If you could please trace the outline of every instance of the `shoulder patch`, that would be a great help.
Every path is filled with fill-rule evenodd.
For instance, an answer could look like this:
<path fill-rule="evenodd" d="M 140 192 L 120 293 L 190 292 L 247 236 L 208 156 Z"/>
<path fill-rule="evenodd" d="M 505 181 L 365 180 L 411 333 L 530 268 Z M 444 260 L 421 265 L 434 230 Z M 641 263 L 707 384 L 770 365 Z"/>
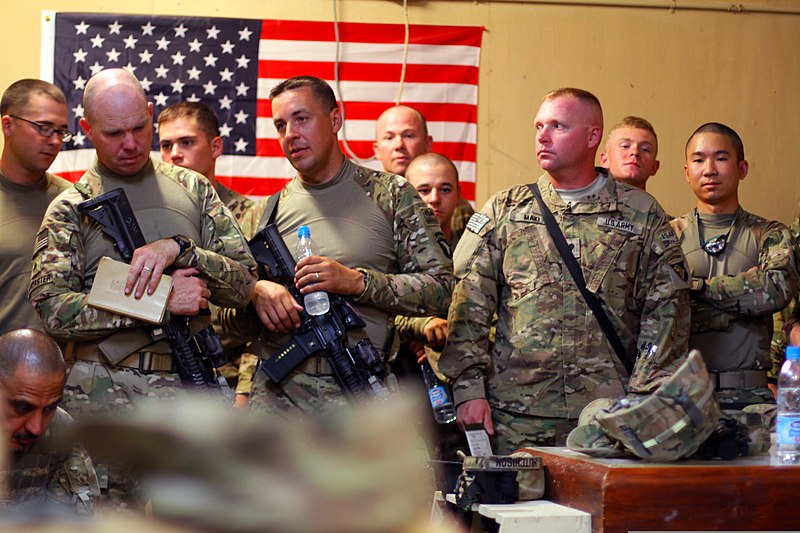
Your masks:
<path fill-rule="evenodd" d="M 633 222 L 620 218 L 609 216 L 599 216 L 596 224 L 601 227 L 605 227 L 624 232 L 639 235 L 642 233 L 643 229 L 641 222 Z"/>
<path fill-rule="evenodd" d="M 40 231 L 36 238 L 33 255 L 37 254 L 43 250 L 48 246 L 48 230 L 44 229 Z"/>
<path fill-rule="evenodd" d="M 478 234 L 489 221 L 490 219 L 488 216 L 482 213 L 476 212 L 470 218 L 466 226 L 466 229 L 473 233 Z"/>
<path fill-rule="evenodd" d="M 424 224 L 427 226 L 439 226 L 439 221 L 432 210 L 426 206 L 424 208 L 419 210 L 422 216 Z"/>
<path fill-rule="evenodd" d="M 679 240 L 677 235 L 673 229 L 669 228 L 659 232 L 655 236 L 652 242 L 652 248 L 655 253 L 659 255 L 663 254 L 667 250 L 679 244 Z"/>
<path fill-rule="evenodd" d="M 668 262 L 669 266 L 678 277 L 681 281 L 688 283 L 689 277 L 688 270 L 686 267 L 683 255 L 681 254 L 676 254 L 669 257 Z"/>

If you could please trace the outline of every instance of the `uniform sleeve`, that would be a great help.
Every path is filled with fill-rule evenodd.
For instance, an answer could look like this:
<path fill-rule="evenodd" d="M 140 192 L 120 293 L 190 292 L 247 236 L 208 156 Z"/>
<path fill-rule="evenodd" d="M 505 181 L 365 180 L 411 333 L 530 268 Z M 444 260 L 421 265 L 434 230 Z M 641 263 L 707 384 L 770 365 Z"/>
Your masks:
<path fill-rule="evenodd" d="M 785 359 L 785 352 L 787 344 L 787 340 L 784 330 L 785 325 L 791 316 L 798 301 L 794 300 L 787 307 L 773 315 L 773 335 L 770 346 L 770 354 L 771 368 L 767 374 L 768 381 L 772 383 L 777 383 L 777 378 L 781 367 Z"/>
<path fill-rule="evenodd" d="M 424 328 L 427 323 L 435 317 L 430 316 L 426 317 L 419 317 L 397 316 L 395 319 L 395 325 L 396 331 L 401 341 L 415 339 L 425 340 Z"/>
<path fill-rule="evenodd" d="M 395 254 L 398 272 L 393 274 L 357 268 L 368 276 L 364 293 L 355 300 L 359 303 L 366 303 L 391 313 L 419 316 L 445 314 L 449 305 L 453 285 L 452 262 L 449 256 L 450 252 L 435 216 L 409 184 L 403 181 L 398 190 L 393 222 Z"/>
<path fill-rule="evenodd" d="M 641 281 L 637 283 L 637 299 L 641 302 L 640 326 L 637 344 L 637 357 L 629 383 L 629 393 L 646 393 L 652 391 L 678 368 L 685 358 L 688 351 L 688 339 L 690 328 L 690 312 L 688 290 L 689 275 L 685 258 L 674 231 L 670 226 L 662 210 L 656 206 L 650 216 L 656 230 L 649 237 L 643 248 L 643 258 L 638 275 Z"/>
<path fill-rule="evenodd" d="M 88 290 L 85 286 L 85 252 L 80 236 L 80 217 L 75 207 L 78 203 L 63 195 L 56 198 L 45 215 L 36 240 L 32 264 L 32 277 L 29 289 L 29 297 L 43 323 L 45 330 L 59 341 L 84 341 L 103 337 L 117 330 L 142 325 L 138 320 L 87 306 Z"/>
<path fill-rule="evenodd" d="M 767 374 L 769 382 L 776 383 L 780 369 L 785 359 L 785 351 L 787 343 L 784 329 L 784 325 L 792 314 L 797 303 L 797 296 L 787 307 L 773 315 L 774 332 L 770 348 L 770 358 L 772 365 L 772 369 Z M 795 254 L 799 253 L 797 247 L 800 235 L 800 215 L 793 220 L 789 229 L 795 244 Z M 800 262 L 800 256 L 796 259 Z"/>
<path fill-rule="evenodd" d="M 51 479 L 48 489 L 48 499 L 62 503 L 73 504 L 79 516 L 93 516 L 95 509 L 96 498 L 100 495 L 99 482 L 90 457 L 82 447 L 77 446 L 72 451 L 68 458 L 60 465 Z"/>
<path fill-rule="evenodd" d="M 494 210 L 488 202 L 482 212 L 474 215 L 456 248 L 454 259 L 455 276 L 457 281 L 448 316 L 448 335 L 446 344 L 439 361 L 439 370 L 452 382 L 455 403 L 459 404 L 469 400 L 486 397 L 485 380 L 491 369 L 490 344 L 490 332 L 498 304 L 498 288 L 501 282 L 502 264 L 502 251 L 496 239 Z"/>
<path fill-rule="evenodd" d="M 730 313 L 719 309 L 696 298 L 690 298 L 691 318 L 691 333 L 693 334 L 714 331 L 727 331 L 731 320 L 735 317 Z"/>
<path fill-rule="evenodd" d="M 255 281 L 256 264 L 250 252 L 248 244 L 233 216 L 207 181 L 199 179 L 198 192 L 201 196 L 201 211 L 203 215 L 201 234 L 202 241 L 176 259 L 175 266 L 196 268 L 200 271 L 211 292 L 211 302 L 221 307 L 241 307 L 248 303 Z"/>
<path fill-rule="evenodd" d="M 708 280 L 706 289 L 699 297 L 704 301 L 723 311 L 749 316 L 771 314 L 785 307 L 797 293 L 798 285 L 797 259 L 792 237 L 788 229 L 782 223 L 770 222 L 766 226 L 761 243 L 758 267 L 735 275 L 716 276 Z"/>

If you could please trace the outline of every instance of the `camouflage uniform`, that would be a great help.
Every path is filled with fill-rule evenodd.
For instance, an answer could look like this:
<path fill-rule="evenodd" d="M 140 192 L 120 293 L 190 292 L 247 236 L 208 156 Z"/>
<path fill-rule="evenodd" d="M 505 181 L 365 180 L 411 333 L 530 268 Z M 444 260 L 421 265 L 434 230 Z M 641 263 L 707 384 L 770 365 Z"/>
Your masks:
<path fill-rule="evenodd" d="M 127 409 L 136 398 L 146 396 L 171 396 L 179 382 L 176 374 L 170 372 L 171 352 L 165 341 L 150 342 L 139 320 L 86 306 L 86 302 L 100 258 L 106 256 L 122 260 L 111 239 L 103 233 L 99 224 L 78 212 L 77 205 L 87 199 L 75 188 L 71 188 L 56 198 L 48 210 L 38 236 L 34 255 L 30 296 L 48 332 L 61 342 L 72 342 L 64 355 L 69 360 L 74 353 L 84 360 L 70 372 L 65 390 L 65 408 L 76 416 L 86 410 L 104 410 Z M 149 161 L 140 172 L 132 176 L 117 176 L 96 161 L 79 181 L 96 196 L 118 187 L 124 188 L 146 239 L 153 241 L 181 233 L 196 243 L 177 258 L 174 264 L 177 268 L 193 267 L 200 271 L 212 294 L 211 303 L 223 306 L 239 306 L 247 304 L 254 282 L 255 263 L 237 225 L 209 183 L 194 172 L 157 161 Z M 114 367 L 98 352 L 97 343 L 105 342 L 122 351 L 125 360 L 136 359 L 134 363 Z M 141 367 L 146 357 L 152 357 L 149 369 Z M 198 318 L 192 324 L 204 322 Z M 154 361 L 162 361 L 157 368 Z"/>
<path fill-rule="evenodd" d="M 470 218 L 475 211 L 470 203 L 463 198 L 459 198 L 459 202 L 451 216 L 451 230 L 453 234 L 453 239 L 457 242 L 463 233 Z"/>
<path fill-rule="evenodd" d="M 215 329 L 220 335 L 227 359 L 231 364 L 223 366 L 220 370 L 232 387 L 238 387 L 240 358 L 248 339 L 240 339 L 224 334 L 220 325 L 218 316 L 219 310 L 218 306 L 211 305 L 212 323 Z M 223 204 L 228 208 L 239 225 L 256 203 L 253 200 L 217 182 L 216 191 Z M 250 386 L 244 384 L 248 391 Z"/>
<path fill-rule="evenodd" d="M 217 182 L 216 191 L 221 201 L 230 211 L 237 223 L 241 224 L 249 211 L 254 207 L 255 203 L 253 200 Z"/>
<path fill-rule="evenodd" d="M 535 198 L 528 186 L 518 185 L 497 194 L 470 221 L 453 257 L 457 282 L 448 318 L 449 334 L 439 367 L 454 383 L 454 398 L 457 404 L 486 397 L 497 425 L 499 454 L 510 452 L 524 444 L 562 445 L 584 406 L 595 398 L 651 392 L 680 365 L 686 353 L 689 322 L 686 272 L 683 254 L 660 206 L 649 194 L 609 178 L 606 170 L 598 169 L 605 181 L 597 195 L 589 201 L 566 203 L 554 190 L 546 173 L 537 184 L 584 272 L 588 289 L 598 296 L 630 357 L 637 359 L 631 376 L 617 357 L 571 277 L 547 231 Z M 488 342 L 493 313 L 497 313 L 496 341 Z"/>
<path fill-rule="evenodd" d="M 355 336 L 367 333 L 376 349 L 389 358 L 393 353 L 392 343 L 394 315 L 400 313 L 417 315 L 443 313 L 449 304 L 452 285 L 452 264 L 437 219 L 404 178 L 357 166 L 346 159 L 341 170 L 322 188 L 306 187 L 298 177 L 282 190 L 277 212 L 276 223 L 290 250 L 294 248 L 297 225 L 309 223 L 316 242 L 322 247 L 321 254 L 366 274 L 367 278 L 365 292 L 352 302 L 367 323 L 366 332 L 350 331 L 351 343 L 357 342 Z M 283 411 L 299 407 L 301 411 L 312 413 L 342 404 L 344 398 L 324 358 L 314 356 L 301 365 L 304 369 L 295 369 L 279 386 L 268 382 L 262 372 L 255 377 L 251 402 L 259 408 L 274 406 Z M 225 328 L 236 335 L 253 337 L 262 333 L 254 349 L 264 359 L 289 337 L 277 339 L 263 328 L 256 314 L 250 309 L 226 311 L 222 321 Z M 265 201 L 252 210 L 251 221 L 242 223 L 246 235 L 253 235 L 266 205 Z M 392 242 L 370 242 L 363 237 L 370 231 L 391 235 Z M 353 210 L 364 206 L 351 205 L 358 202 L 367 204 L 373 218 L 361 220 Z M 293 201 L 299 202 L 309 194 L 305 204 L 317 214 L 295 209 L 294 215 L 289 213 Z M 361 262 L 378 264 L 385 260 L 384 270 L 362 268 Z M 342 234 L 344 228 L 362 227 L 362 234 Z M 349 195 L 353 202 L 343 200 L 341 195 Z M 354 250 L 361 254 L 360 259 L 353 256 Z"/>
<path fill-rule="evenodd" d="M 768 379 L 770 383 L 777 384 L 777 378 L 781 367 L 785 359 L 785 351 L 787 344 L 787 340 L 784 331 L 784 325 L 794 311 L 798 298 L 797 292 L 792 301 L 783 309 L 773 315 L 774 330 L 770 348 L 770 358 L 772 363 L 772 367 L 768 372 Z M 798 207 L 798 214 L 789 228 L 795 243 L 796 251 L 796 255 L 800 262 L 800 249 L 797 249 L 800 244 L 800 207 Z"/>
<path fill-rule="evenodd" d="M 50 506 L 74 506 L 78 514 L 84 516 L 93 515 L 95 506 L 95 499 L 99 494 L 98 480 L 90 458 L 82 447 L 77 446 L 71 450 L 63 450 L 57 443 L 72 425 L 72 418 L 59 407 L 45 434 L 28 450 L 12 455 L 10 469 L 7 474 L 10 490 L 8 501 L 0 501 L 0 514 L 9 512 L 20 513 L 26 508 L 35 509 L 39 512 Z"/>
<path fill-rule="evenodd" d="M 32 245 L 44 214 L 50 202 L 62 191 L 71 186 L 68 181 L 49 173 L 45 173 L 38 182 L 32 185 L 21 185 L 13 182 L 0 172 L 0 334 L 23 328 L 44 329 L 33 307 L 27 299 L 28 286 L 30 282 L 30 260 Z"/>
<path fill-rule="evenodd" d="M 701 247 L 696 210 L 672 221 L 688 263 L 692 277 L 706 279 L 705 289 L 691 298 L 692 312 L 692 334 L 689 340 L 690 347 L 701 351 L 710 371 L 722 373 L 745 371 L 763 371 L 763 380 L 773 365 L 770 354 L 773 323 L 772 314 L 785 307 L 797 291 L 798 281 L 795 248 L 792 237 L 784 224 L 751 214 L 739 207 L 737 213 L 724 220 L 719 216 L 701 214 L 705 240 L 731 227 L 725 250 L 717 256 L 708 255 Z M 763 384 L 719 389 L 717 393 L 723 408 L 741 408 L 744 404 L 773 402 L 774 398 L 764 382 Z"/>

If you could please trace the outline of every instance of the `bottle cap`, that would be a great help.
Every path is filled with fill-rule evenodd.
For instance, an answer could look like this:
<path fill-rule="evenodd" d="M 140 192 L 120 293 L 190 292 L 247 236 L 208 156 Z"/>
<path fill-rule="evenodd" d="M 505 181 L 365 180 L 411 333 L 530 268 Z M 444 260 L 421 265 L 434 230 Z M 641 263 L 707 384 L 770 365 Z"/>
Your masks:
<path fill-rule="evenodd" d="M 298 237 L 300 238 L 307 237 L 305 238 L 310 237 L 310 230 L 308 226 L 304 225 L 303 225 L 298 228 Z"/>
<path fill-rule="evenodd" d="M 786 346 L 786 359 L 791 360 L 796 360 L 800 359 L 800 347 L 796 346 Z"/>

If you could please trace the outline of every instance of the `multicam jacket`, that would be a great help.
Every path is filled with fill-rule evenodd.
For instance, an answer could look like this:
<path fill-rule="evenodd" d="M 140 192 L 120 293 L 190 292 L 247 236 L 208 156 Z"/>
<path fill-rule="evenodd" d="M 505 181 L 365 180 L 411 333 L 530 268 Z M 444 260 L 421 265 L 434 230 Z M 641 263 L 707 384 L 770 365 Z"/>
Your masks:
<path fill-rule="evenodd" d="M 131 176 L 121 176 L 113 173 L 96 161 L 79 181 L 96 196 L 119 187 L 124 188 L 147 242 L 180 234 L 192 240 L 195 244 L 176 259 L 174 266 L 181 268 L 196 267 L 212 294 L 211 303 L 223 306 L 239 306 L 247 304 L 254 282 L 255 262 L 250 253 L 247 244 L 230 212 L 222 203 L 209 182 L 190 170 L 152 160 L 138 173 Z M 33 259 L 32 278 L 29 295 L 48 332 L 62 342 L 99 339 L 123 328 L 141 326 L 138 320 L 87 306 L 86 301 L 100 259 L 104 256 L 122 260 L 111 238 L 103 234 L 101 225 L 78 211 L 77 206 L 87 198 L 75 188 L 70 188 L 57 197 L 49 207 L 38 234 Z"/>
<path fill-rule="evenodd" d="M 649 194 L 611 179 L 600 169 L 606 184 L 592 202 L 565 203 L 554 190 L 546 173 L 536 183 L 582 268 L 588 289 L 598 297 L 635 366 L 630 376 L 605 337 L 589 307 L 580 294 L 549 235 L 537 203 L 528 185 L 516 186 L 496 194 L 471 220 L 453 256 L 457 283 L 448 317 L 449 332 L 439 369 L 453 381 L 456 403 L 486 397 L 493 408 L 536 416 L 576 418 L 591 399 L 652 391 L 681 364 L 686 354 L 689 317 L 685 259 L 661 207 Z M 493 314 L 497 312 L 496 342 L 490 344 L 489 335 Z"/>

